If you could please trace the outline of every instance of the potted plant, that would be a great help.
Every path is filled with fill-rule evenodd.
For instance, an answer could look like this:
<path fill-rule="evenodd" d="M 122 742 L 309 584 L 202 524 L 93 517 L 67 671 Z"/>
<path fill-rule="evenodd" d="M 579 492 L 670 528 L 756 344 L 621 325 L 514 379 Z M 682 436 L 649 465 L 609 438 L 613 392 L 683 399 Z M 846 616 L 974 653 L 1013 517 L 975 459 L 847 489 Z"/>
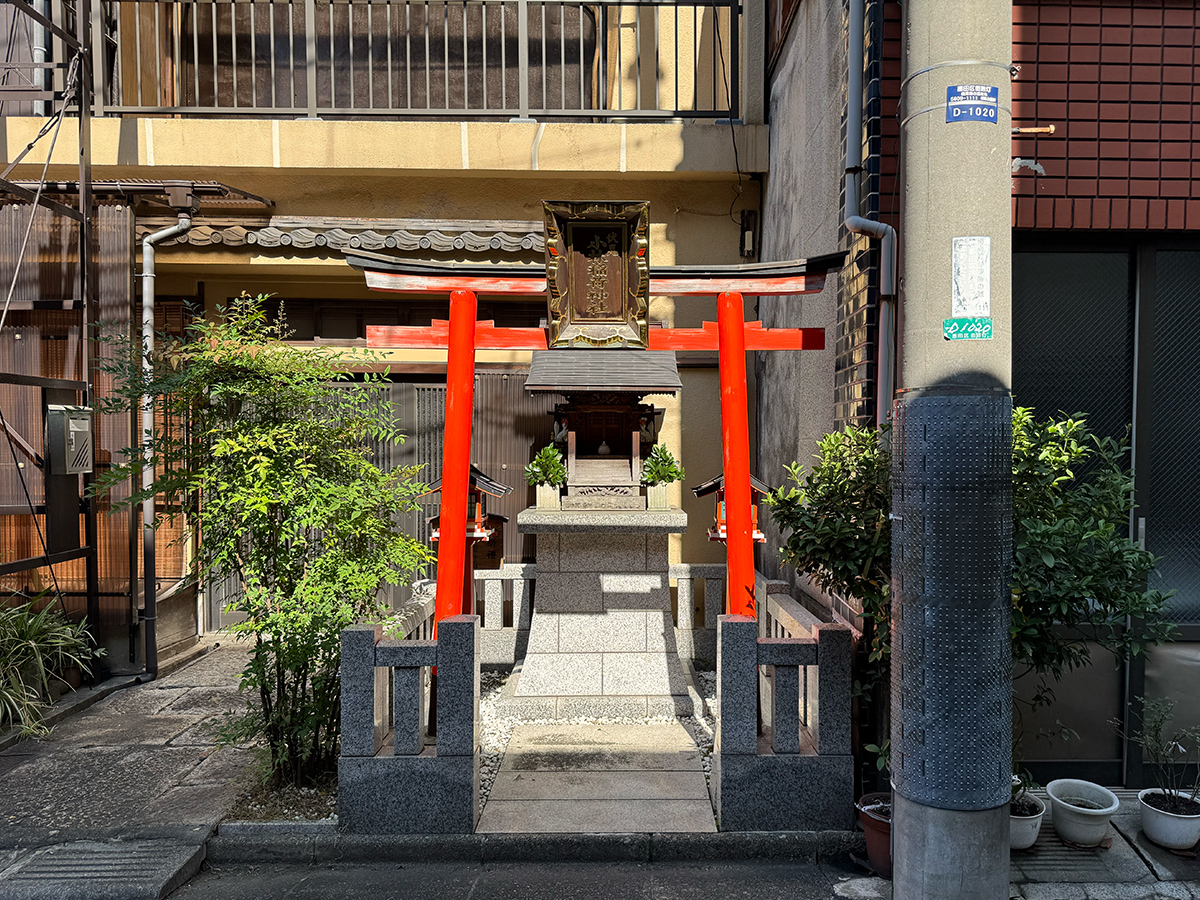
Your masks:
<path fill-rule="evenodd" d="M 664 444 L 656 444 L 644 462 L 641 474 L 641 482 L 647 486 L 647 509 L 664 510 L 669 508 L 668 487 L 671 483 L 682 480 L 685 476 L 685 471 Z"/>
<path fill-rule="evenodd" d="M 1051 803 L 1053 824 L 1056 832 L 1064 841 L 1082 847 L 1097 847 L 1107 835 L 1109 822 L 1119 807 L 1119 801 L 1115 794 L 1100 785 L 1078 779 L 1057 779 L 1046 785 L 1046 791 Z"/>
<path fill-rule="evenodd" d="M 42 735 L 47 732 L 42 723 L 42 708 L 73 687 L 70 672 L 76 669 L 80 676 L 91 671 L 92 664 L 104 651 L 97 649 L 83 622 L 72 623 L 59 608 L 49 603 L 38 609 L 43 596 L 17 606 L 0 606 L 0 726 L 10 723 L 19 726 L 26 735 Z"/>
<path fill-rule="evenodd" d="M 560 487 L 566 483 L 567 471 L 561 452 L 552 443 L 538 451 L 531 463 L 525 467 L 524 474 L 528 484 L 536 487 L 536 508 L 540 510 L 556 510 L 560 508 Z"/>
<path fill-rule="evenodd" d="M 1176 704 L 1174 699 L 1165 697 L 1144 701 L 1140 727 L 1131 738 L 1143 750 L 1143 760 L 1154 767 L 1157 787 L 1141 790 L 1138 796 L 1143 833 L 1153 842 L 1169 849 L 1179 850 L 1188 849 L 1200 842 L 1200 773 L 1193 778 L 1188 776 L 1200 761 L 1200 727 L 1177 729 L 1165 734 Z M 1123 737 L 1119 723 L 1114 723 Z"/>
<path fill-rule="evenodd" d="M 1010 803 L 1010 850 L 1024 850 L 1033 846 L 1038 837 L 1046 808 L 1045 803 L 1031 793 L 1037 786 L 1028 775 L 1023 773 L 1012 775 L 1012 797 Z"/>
<path fill-rule="evenodd" d="M 890 792 L 872 792 L 863 795 L 855 805 L 858 812 L 859 821 L 864 831 L 869 865 L 880 877 L 890 878 L 892 869 L 891 846 L 891 825 L 892 801 Z"/>

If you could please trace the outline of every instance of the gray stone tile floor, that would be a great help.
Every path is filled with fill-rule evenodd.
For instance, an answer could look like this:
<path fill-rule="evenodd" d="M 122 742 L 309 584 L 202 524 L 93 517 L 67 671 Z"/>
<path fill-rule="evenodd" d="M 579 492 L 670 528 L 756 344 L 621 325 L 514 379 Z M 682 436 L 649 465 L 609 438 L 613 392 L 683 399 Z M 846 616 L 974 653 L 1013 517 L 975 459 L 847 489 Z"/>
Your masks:
<path fill-rule="evenodd" d="M 646 724 L 584 724 L 522 725 L 514 729 L 476 830 L 480 833 L 547 833 L 716 832 L 700 750 L 686 729 L 677 722 Z"/>
<path fill-rule="evenodd" d="M 48 739 L 22 741 L 0 755 L 0 898 L 90 898 L 155 896 L 178 885 L 171 880 L 189 865 L 192 874 L 203 857 L 203 842 L 235 802 L 243 774 L 252 764 L 250 750 L 217 747 L 208 727 L 225 711 L 245 704 L 237 691 L 237 677 L 245 663 L 245 652 L 227 638 L 213 638 L 191 653 L 199 655 L 159 680 L 122 689 L 54 727 Z"/>

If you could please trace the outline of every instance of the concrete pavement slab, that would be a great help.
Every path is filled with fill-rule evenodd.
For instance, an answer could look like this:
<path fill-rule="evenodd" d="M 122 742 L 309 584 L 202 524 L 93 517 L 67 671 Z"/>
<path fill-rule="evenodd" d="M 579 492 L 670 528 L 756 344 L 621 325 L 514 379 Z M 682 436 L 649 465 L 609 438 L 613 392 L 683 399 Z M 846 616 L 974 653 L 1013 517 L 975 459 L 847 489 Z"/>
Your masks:
<path fill-rule="evenodd" d="M 537 834 L 548 833 L 715 832 L 712 808 L 708 800 L 668 800 L 657 798 L 644 800 L 489 800 L 477 828 L 477 833 Z"/>
<path fill-rule="evenodd" d="M 498 774 L 488 798 L 489 803 L 505 800 L 631 800 L 650 797 L 665 800 L 708 800 L 708 791 L 702 775 L 698 779 L 693 771 L 629 771 L 620 773 L 588 771 L 507 771 L 502 769 Z"/>
<path fill-rule="evenodd" d="M 300 869 L 282 866 L 215 866 L 172 895 L 171 900 L 256 900 L 267 896 L 299 900 L 337 900 L 367 897 L 389 900 L 535 900 L 705 900 L 716 897 L 738 900 L 829 900 L 836 897 L 835 887 L 853 876 L 847 870 L 801 863 L 566 863 L 447 863 L 372 865 L 334 865 Z"/>
<path fill-rule="evenodd" d="M 640 725 L 582 725 L 520 726 L 514 730 L 476 830 L 483 834 L 592 833 L 710 833 L 716 830 L 700 753 L 689 733 L 678 722 Z"/>
<path fill-rule="evenodd" d="M 1132 846 L 1145 862 L 1156 878 L 1163 880 L 1200 882 L 1200 862 L 1195 853 L 1177 853 L 1159 846 L 1150 841 L 1141 830 L 1140 813 L 1115 816 L 1112 824 Z"/>

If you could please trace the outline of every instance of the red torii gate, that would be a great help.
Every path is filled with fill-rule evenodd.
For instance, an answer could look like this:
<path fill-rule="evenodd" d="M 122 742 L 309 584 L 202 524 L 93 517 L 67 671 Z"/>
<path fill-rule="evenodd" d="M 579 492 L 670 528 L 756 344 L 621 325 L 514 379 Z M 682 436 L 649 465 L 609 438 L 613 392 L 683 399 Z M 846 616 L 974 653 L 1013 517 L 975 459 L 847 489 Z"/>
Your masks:
<path fill-rule="evenodd" d="M 367 326 L 368 348 L 447 349 L 447 390 L 435 623 L 448 616 L 474 613 L 464 607 L 463 582 L 466 563 L 468 490 L 476 349 L 548 349 L 547 332 L 540 328 L 497 328 L 492 321 L 477 321 L 477 291 L 488 295 L 545 296 L 548 287 L 545 269 L 533 266 L 414 263 L 362 250 L 346 250 L 349 264 L 364 271 L 369 289 L 409 293 L 450 294 L 450 321 L 435 320 L 430 327 Z M 663 296 L 717 296 L 718 321 L 695 329 L 649 329 L 648 350 L 717 350 L 719 354 L 723 458 L 727 507 L 727 613 L 756 617 L 745 352 L 749 350 L 821 350 L 825 345 L 823 328 L 765 329 L 760 322 L 745 322 L 743 295 L 784 296 L 820 292 L 828 272 L 842 267 L 843 252 L 807 260 L 749 265 L 650 267 L 649 294 Z"/>

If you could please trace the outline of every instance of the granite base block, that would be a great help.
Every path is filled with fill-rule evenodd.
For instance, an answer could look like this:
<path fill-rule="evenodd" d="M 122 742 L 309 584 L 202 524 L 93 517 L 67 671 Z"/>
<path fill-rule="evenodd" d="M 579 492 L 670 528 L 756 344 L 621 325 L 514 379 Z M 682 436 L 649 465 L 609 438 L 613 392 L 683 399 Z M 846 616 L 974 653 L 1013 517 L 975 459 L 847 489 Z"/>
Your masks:
<path fill-rule="evenodd" d="M 481 641 L 480 656 L 481 665 L 491 667 L 511 667 L 516 660 L 524 656 L 528 648 L 529 631 L 513 628 L 505 628 L 498 630 L 482 630 L 480 637 Z"/>
<path fill-rule="evenodd" d="M 853 760 L 851 756 L 780 755 L 731 754 L 717 752 L 713 754 L 712 779 L 720 831 L 822 831 L 852 829 L 854 820 L 853 793 Z"/>
<path fill-rule="evenodd" d="M 559 644 L 559 615 L 554 613 L 547 613 L 539 607 L 537 614 L 533 616 L 529 633 L 527 653 L 551 653 L 558 652 Z"/>
<path fill-rule="evenodd" d="M 684 671 L 683 662 L 675 653 L 603 653 L 603 690 L 598 692 L 608 696 L 664 695 L 686 694 L 690 681 Z"/>
<path fill-rule="evenodd" d="M 599 579 L 603 609 L 607 610 L 654 609 L 666 611 L 671 609 L 669 581 L 665 573 L 649 573 L 608 572 L 599 574 Z"/>
<path fill-rule="evenodd" d="M 642 534 L 630 534 L 610 533 L 604 534 L 569 533 L 560 535 L 559 556 L 559 572 L 572 572 L 638 571 L 646 558 L 647 535 Z"/>
<path fill-rule="evenodd" d="M 585 718 L 644 718 L 647 714 L 647 697 L 616 697 L 590 696 L 588 697 L 557 697 L 556 715 L 558 719 Z"/>
<path fill-rule="evenodd" d="M 558 700 L 554 697 L 518 697 L 506 693 L 497 699 L 497 709 L 502 715 L 528 720 L 535 720 L 542 719 L 553 720 L 557 718 L 556 705 Z"/>
<path fill-rule="evenodd" d="M 648 610 L 645 615 L 646 645 L 645 649 L 652 652 L 669 652 L 673 654 L 678 654 L 678 646 L 676 630 L 670 610 Z"/>
<path fill-rule="evenodd" d="M 539 574 L 536 584 L 536 609 L 533 617 L 535 625 L 540 613 L 555 612 L 602 612 L 605 608 L 600 577 L 599 573 L 574 573 L 542 572 L 539 564 Z"/>
<path fill-rule="evenodd" d="M 685 533 L 687 529 L 687 514 L 680 509 L 674 508 L 664 511 L 574 510 L 547 511 L 528 508 L 517 515 L 519 532 L 537 534 L 548 533 L 559 534 L 587 532 L 596 533 L 642 533 L 646 534 Z"/>
<path fill-rule="evenodd" d="M 716 640 L 715 631 L 708 629 L 677 629 L 675 631 L 676 651 L 682 658 L 690 659 L 700 668 L 711 670 L 715 668 L 716 654 Z"/>
<path fill-rule="evenodd" d="M 565 653 L 596 652 L 643 652 L 649 649 L 647 645 L 647 613 L 643 610 L 612 610 L 602 613 L 572 613 L 546 614 L 558 618 L 558 652 Z"/>
<path fill-rule="evenodd" d="M 583 696 L 603 694 L 603 654 L 598 653 L 558 654 L 538 654 L 528 653 L 525 659 L 514 696 Z"/>
<path fill-rule="evenodd" d="M 693 690 L 686 695 L 656 696 L 647 698 L 647 716 L 654 717 L 703 716 L 705 712 L 703 700 L 699 698 L 699 694 Z"/>
<path fill-rule="evenodd" d="M 348 833 L 369 834 L 422 834 L 473 833 L 478 813 L 478 756 L 439 757 L 430 753 L 414 757 L 381 756 L 372 758 L 341 757 L 338 770 L 338 826 Z"/>

